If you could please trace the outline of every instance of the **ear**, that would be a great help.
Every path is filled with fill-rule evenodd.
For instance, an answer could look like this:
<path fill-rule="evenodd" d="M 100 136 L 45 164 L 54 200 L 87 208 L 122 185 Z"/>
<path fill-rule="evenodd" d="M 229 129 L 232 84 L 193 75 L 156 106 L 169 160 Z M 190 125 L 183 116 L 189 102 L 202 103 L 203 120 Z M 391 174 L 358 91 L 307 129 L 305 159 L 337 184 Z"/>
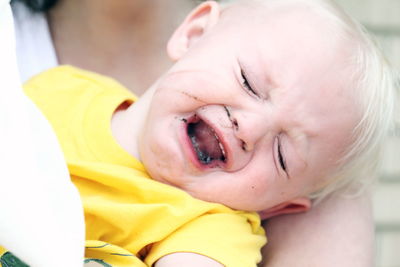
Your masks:
<path fill-rule="evenodd" d="M 307 197 L 300 197 L 277 205 L 271 208 L 258 212 L 262 220 L 270 218 L 279 215 L 288 214 L 299 213 L 308 211 L 311 207 L 312 205 L 311 200 Z"/>
<path fill-rule="evenodd" d="M 195 42 L 199 39 L 209 30 L 216 24 L 219 18 L 220 12 L 220 8 L 219 4 L 214 1 L 206 1 L 197 7 L 188 15 L 180 26 L 176 30 L 170 39 L 167 45 L 167 52 L 170 58 L 174 61 L 180 59 Z"/>

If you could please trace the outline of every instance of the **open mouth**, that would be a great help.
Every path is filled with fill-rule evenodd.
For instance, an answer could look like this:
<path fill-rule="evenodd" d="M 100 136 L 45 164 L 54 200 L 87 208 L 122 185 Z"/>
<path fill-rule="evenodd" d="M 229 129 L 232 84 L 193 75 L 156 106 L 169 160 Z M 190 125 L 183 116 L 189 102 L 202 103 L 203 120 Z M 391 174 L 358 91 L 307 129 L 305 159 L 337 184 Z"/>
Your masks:
<path fill-rule="evenodd" d="M 194 119 L 187 123 L 187 133 L 191 142 L 193 148 L 195 152 L 200 163 L 205 165 L 209 165 L 213 163 L 225 163 L 227 159 L 226 154 L 224 147 L 215 131 L 206 123 L 202 120 L 196 116 Z"/>

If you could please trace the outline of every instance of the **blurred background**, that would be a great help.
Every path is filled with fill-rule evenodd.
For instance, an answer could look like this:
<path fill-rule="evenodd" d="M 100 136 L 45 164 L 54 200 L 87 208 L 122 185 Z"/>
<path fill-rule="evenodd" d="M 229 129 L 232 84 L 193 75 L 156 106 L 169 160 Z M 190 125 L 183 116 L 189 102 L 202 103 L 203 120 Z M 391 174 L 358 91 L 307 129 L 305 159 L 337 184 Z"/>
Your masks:
<path fill-rule="evenodd" d="M 400 267 L 400 125 L 387 140 L 386 147 L 385 157 L 378 183 L 375 188 L 373 198 L 375 223 L 376 239 L 375 245 L 376 253 L 376 262 L 374 266 L 379 267 Z M 351 15 L 360 21 L 376 38 L 387 58 L 398 71 L 400 71 L 400 0 L 334 0 L 339 4 Z"/>

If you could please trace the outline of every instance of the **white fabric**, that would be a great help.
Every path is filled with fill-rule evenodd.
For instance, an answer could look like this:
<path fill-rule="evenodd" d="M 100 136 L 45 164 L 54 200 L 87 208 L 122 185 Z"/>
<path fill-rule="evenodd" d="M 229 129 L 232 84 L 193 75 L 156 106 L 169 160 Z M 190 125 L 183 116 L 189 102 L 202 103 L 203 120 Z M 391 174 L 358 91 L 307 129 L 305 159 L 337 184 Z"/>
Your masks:
<path fill-rule="evenodd" d="M 78 192 L 72 184 L 55 136 L 47 122 L 36 108 L 23 93 L 20 83 L 16 60 L 14 30 L 12 12 L 8 0 L 0 0 L 0 132 L 0 245 L 4 246 L 31 266 L 36 267 L 67 267 L 82 266 L 84 249 L 84 227 L 83 212 Z"/>
<path fill-rule="evenodd" d="M 49 30 L 47 21 L 44 13 L 35 12 L 35 13 L 28 9 L 23 3 L 15 2 L 12 7 L 13 11 L 15 27 L 16 42 L 17 56 L 19 71 L 22 82 L 26 81 L 33 76 L 45 70 L 58 65 L 58 63 L 55 51 Z"/>

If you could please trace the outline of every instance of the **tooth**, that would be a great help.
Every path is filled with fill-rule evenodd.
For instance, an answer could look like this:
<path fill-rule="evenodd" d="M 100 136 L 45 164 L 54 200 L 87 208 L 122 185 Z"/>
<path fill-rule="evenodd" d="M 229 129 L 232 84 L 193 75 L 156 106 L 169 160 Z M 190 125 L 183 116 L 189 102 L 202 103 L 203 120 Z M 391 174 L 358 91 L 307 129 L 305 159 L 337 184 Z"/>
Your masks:
<path fill-rule="evenodd" d="M 220 148 L 222 152 L 222 154 L 225 158 L 225 151 L 223 146 L 219 141 L 218 143 Z"/>
<path fill-rule="evenodd" d="M 218 142 L 218 144 L 221 150 L 223 156 L 226 157 L 224 148 L 217 135 L 214 133 L 215 137 Z"/>

